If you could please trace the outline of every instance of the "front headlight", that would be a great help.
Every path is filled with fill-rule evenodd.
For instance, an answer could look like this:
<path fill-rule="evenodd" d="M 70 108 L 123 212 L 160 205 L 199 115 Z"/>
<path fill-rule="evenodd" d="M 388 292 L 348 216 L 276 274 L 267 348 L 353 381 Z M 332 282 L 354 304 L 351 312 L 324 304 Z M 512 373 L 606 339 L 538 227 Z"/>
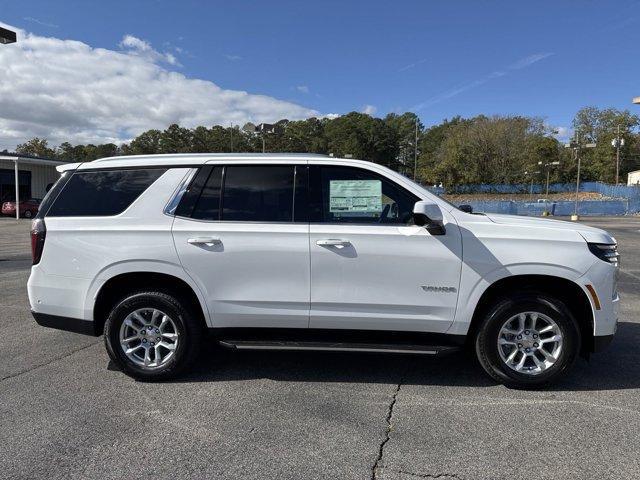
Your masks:
<path fill-rule="evenodd" d="M 619 262 L 620 256 L 617 250 L 617 244 L 588 243 L 588 247 L 591 252 L 600 259 L 604 261 L 612 264 L 617 267 L 619 266 Z"/>

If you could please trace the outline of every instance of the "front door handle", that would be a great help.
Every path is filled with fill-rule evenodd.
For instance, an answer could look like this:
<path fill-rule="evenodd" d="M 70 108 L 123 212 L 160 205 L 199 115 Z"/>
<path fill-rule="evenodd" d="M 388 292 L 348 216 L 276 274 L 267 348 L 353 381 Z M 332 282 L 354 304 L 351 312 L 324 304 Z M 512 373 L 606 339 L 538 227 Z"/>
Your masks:
<path fill-rule="evenodd" d="M 351 244 L 348 240 L 338 239 L 320 239 L 322 240 L 317 240 L 316 244 L 319 246 L 347 246 Z"/>
<path fill-rule="evenodd" d="M 205 245 L 221 245 L 222 241 L 218 238 L 212 237 L 196 237 L 194 238 L 190 238 L 186 241 L 190 244 L 195 245 L 207 244 Z"/>

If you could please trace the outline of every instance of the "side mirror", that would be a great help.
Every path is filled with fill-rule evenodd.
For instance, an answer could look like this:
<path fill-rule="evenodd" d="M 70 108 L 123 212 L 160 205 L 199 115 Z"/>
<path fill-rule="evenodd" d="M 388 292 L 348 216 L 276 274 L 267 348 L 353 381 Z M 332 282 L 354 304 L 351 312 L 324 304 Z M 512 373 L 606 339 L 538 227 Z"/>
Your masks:
<path fill-rule="evenodd" d="M 458 206 L 459 210 L 466 213 L 473 213 L 473 208 L 471 205 L 465 204 L 463 204 Z"/>
<path fill-rule="evenodd" d="M 426 227 L 427 231 L 433 235 L 442 235 L 446 232 L 443 223 L 443 217 L 439 206 L 435 203 L 428 201 L 419 201 L 414 204 L 413 215 L 415 225 Z"/>

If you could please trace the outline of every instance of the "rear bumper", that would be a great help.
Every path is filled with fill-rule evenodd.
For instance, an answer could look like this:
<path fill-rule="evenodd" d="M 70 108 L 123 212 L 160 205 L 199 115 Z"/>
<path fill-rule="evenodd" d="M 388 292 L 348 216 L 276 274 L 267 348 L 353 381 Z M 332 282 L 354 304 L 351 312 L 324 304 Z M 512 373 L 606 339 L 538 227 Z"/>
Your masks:
<path fill-rule="evenodd" d="M 93 336 L 97 336 L 94 326 L 94 322 L 80 319 L 47 314 L 31 311 L 32 314 L 36 322 L 40 325 L 45 327 L 58 329 Z"/>

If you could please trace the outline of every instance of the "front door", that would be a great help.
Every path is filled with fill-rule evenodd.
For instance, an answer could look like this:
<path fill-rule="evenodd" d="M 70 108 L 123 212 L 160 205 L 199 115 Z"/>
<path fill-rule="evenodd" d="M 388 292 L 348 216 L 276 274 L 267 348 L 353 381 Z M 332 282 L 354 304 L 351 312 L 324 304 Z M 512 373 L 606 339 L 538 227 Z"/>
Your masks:
<path fill-rule="evenodd" d="M 174 239 L 179 258 L 188 274 L 192 277 L 206 297 L 210 316 L 214 327 L 273 327 L 308 328 L 310 279 L 309 260 L 308 225 L 306 218 L 299 222 L 295 219 L 294 200 L 298 184 L 302 183 L 306 193 L 306 166 L 282 165 L 260 165 L 206 166 L 199 171 L 178 208 L 173 228 Z M 295 172 L 304 170 L 304 178 Z"/>
<path fill-rule="evenodd" d="M 375 172 L 360 168 L 328 165 L 310 167 L 310 205 L 311 299 L 310 328 L 416 331 L 444 333 L 452 323 L 456 308 L 461 268 L 461 240 L 459 230 L 454 220 L 448 224 L 444 235 L 431 235 L 425 228 L 411 225 L 413 205 L 419 198 L 391 180 Z"/>

